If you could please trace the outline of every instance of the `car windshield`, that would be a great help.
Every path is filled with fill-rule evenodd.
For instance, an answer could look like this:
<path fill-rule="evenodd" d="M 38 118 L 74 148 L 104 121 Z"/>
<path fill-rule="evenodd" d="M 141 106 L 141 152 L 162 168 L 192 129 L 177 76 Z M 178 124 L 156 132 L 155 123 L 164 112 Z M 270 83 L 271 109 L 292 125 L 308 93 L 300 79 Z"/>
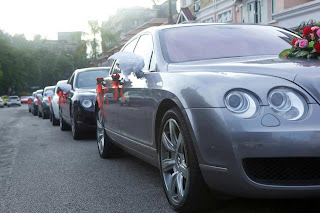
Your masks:
<path fill-rule="evenodd" d="M 11 100 L 15 100 L 19 98 L 17 96 L 13 96 L 8 98 Z"/>
<path fill-rule="evenodd" d="M 107 69 L 104 69 L 100 70 L 90 70 L 82 72 L 79 73 L 76 79 L 76 83 L 75 87 L 81 89 L 92 89 L 96 88 L 96 79 L 98 78 L 105 77 L 109 74 L 109 70 Z"/>
<path fill-rule="evenodd" d="M 277 55 L 285 49 L 291 48 L 291 40 L 294 34 L 288 31 L 276 27 L 268 26 L 240 25 L 202 25 L 198 26 L 190 26 L 165 29 L 160 32 L 162 50 L 166 61 L 170 63 L 212 59 L 230 57 L 266 55 Z"/>

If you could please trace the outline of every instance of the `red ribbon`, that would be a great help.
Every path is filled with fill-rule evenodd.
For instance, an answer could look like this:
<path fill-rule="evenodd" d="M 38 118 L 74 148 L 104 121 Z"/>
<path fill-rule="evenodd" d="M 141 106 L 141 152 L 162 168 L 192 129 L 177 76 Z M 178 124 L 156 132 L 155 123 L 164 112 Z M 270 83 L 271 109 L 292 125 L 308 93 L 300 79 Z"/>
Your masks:
<path fill-rule="evenodd" d="M 28 102 L 28 104 L 33 104 L 33 100 L 31 99 L 29 99 Z"/>
<path fill-rule="evenodd" d="M 102 84 L 98 83 L 97 86 L 96 90 L 97 92 L 97 98 L 98 106 L 102 109 L 100 110 L 101 114 L 102 117 L 106 117 L 105 102 L 104 94 L 106 93 L 107 95 L 107 105 L 109 105 L 108 98 L 108 92 L 107 94 L 108 88 L 102 89 Z"/>
<path fill-rule="evenodd" d="M 39 98 L 37 98 L 37 102 L 39 106 L 41 104 Z"/>
<path fill-rule="evenodd" d="M 63 103 L 63 92 L 61 91 L 58 92 L 59 100 L 59 106 L 62 107 Z"/>
<path fill-rule="evenodd" d="M 48 103 L 51 104 L 51 97 L 48 97 Z"/>
<path fill-rule="evenodd" d="M 122 91 L 122 86 L 121 86 L 119 81 L 112 81 L 111 86 L 112 84 L 112 86 L 115 90 L 114 96 L 114 100 L 117 100 L 119 95 L 119 89 L 120 91 L 120 95 L 123 100 L 124 100 L 123 89 Z"/>

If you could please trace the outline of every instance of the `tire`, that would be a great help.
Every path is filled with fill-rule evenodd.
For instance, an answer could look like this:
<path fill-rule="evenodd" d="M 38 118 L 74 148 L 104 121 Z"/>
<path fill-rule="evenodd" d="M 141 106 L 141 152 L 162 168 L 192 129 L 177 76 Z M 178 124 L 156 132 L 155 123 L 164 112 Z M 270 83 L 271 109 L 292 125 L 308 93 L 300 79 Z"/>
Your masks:
<path fill-rule="evenodd" d="M 61 131 L 66 131 L 70 129 L 69 125 L 65 122 L 61 115 L 60 116 L 60 127 Z"/>
<path fill-rule="evenodd" d="M 42 113 L 38 110 L 38 116 L 39 118 L 42 117 Z"/>
<path fill-rule="evenodd" d="M 163 117 L 158 138 L 157 148 L 158 152 L 161 179 L 166 196 L 171 208 L 178 212 L 197 212 L 199 209 L 204 207 L 209 196 L 209 190 L 204 181 L 200 170 L 199 165 L 190 134 L 187 125 L 179 108 L 175 107 L 165 113 Z M 162 141 L 171 141 L 169 144 Z"/>
<path fill-rule="evenodd" d="M 120 156 L 123 152 L 123 150 L 114 145 L 111 140 L 106 133 L 103 123 L 103 119 L 101 115 L 100 108 L 99 108 L 96 116 L 97 126 L 97 134 L 96 132 L 97 137 L 97 141 L 98 151 L 101 158 L 111 158 Z"/>
<path fill-rule="evenodd" d="M 52 115 L 50 110 L 49 117 L 50 122 L 52 122 Z"/>
<path fill-rule="evenodd" d="M 29 109 L 29 114 L 31 111 L 31 109 Z"/>
<path fill-rule="evenodd" d="M 60 122 L 59 119 L 56 119 L 54 114 L 52 114 L 52 125 L 54 126 L 58 126 Z"/>
<path fill-rule="evenodd" d="M 71 125 L 72 136 L 74 140 L 80 140 L 82 135 L 81 132 L 81 130 L 79 126 L 75 115 L 73 111 L 72 112 L 71 119 L 72 127 Z"/>

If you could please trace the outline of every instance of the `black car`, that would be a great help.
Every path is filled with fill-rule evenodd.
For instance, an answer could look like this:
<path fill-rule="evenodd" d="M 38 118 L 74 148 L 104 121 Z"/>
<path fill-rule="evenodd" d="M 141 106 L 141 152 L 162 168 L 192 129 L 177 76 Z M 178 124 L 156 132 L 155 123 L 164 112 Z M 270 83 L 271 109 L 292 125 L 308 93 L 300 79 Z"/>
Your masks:
<path fill-rule="evenodd" d="M 42 94 L 43 90 L 41 89 L 34 92 L 34 98 L 32 106 L 31 111 L 34 116 L 37 116 L 37 114 L 40 118 L 42 115 L 43 114 L 39 114 L 39 110 L 38 105 L 42 104 L 41 103 L 42 98 Z"/>
<path fill-rule="evenodd" d="M 71 127 L 73 139 L 77 140 L 81 138 L 81 134 L 84 130 L 91 129 L 95 130 L 96 126 L 95 111 L 94 105 L 96 96 L 96 79 L 98 78 L 107 76 L 109 73 L 109 68 L 105 67 L 99 67 L 95 68 L 89 68 L 79 69 L 74 72 L 66 84 L 71 88 L 64 89 L 64 96 L 62 102 L 60 105 L 60 127 L 62 131 L 68 130 Z"/>
<path fill-rule="evenodd" d="M 49 87 L 45 87 L 42 93 L 42 97 L 41 104 L 39 106 L 39 112 L 42 116 L 43 119 L 49 118 L 50 114 L 50 106 L 51 98 L 54 92 L 55 86 L 47 86 Z"/>

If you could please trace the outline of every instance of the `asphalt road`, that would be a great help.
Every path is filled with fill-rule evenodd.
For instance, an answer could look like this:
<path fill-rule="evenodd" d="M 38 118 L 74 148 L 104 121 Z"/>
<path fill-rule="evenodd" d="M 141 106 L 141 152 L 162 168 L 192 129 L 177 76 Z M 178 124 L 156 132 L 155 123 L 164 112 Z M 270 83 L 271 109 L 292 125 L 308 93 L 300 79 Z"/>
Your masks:
<path fill-rule="evenodd" d="M 21 107 L 7 108 L 0 108 L 0 212 L 172 212 L 163 193 L 158 170 L 137 158 L 128 155 L 118 158 L 106 160 L 99 157 L 94 134 L 90 135 L 85 139 L 80 141 L 73 141 L 70 131 L 64 132 L 60 131 L 59 127 L 52 127 L 49 121 L 32 116 L 25 105 Z M 319 200 L 268 200 L 234 199 L 222 202 L 218 208 L 209 208 L 206 212 L 306 212 L 315 208 L 319 212 Z"/>

